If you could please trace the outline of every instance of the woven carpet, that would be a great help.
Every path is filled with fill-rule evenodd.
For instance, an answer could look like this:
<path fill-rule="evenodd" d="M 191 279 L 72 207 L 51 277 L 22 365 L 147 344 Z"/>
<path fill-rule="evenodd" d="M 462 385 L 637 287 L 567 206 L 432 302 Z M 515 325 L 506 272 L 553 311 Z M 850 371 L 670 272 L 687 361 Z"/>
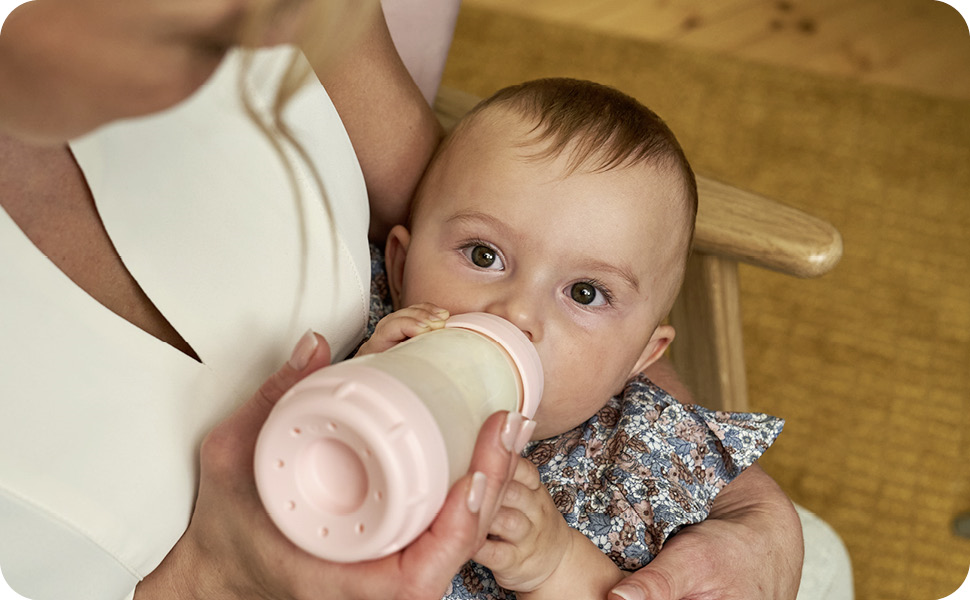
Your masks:
<path fill-rule="evenodd" d="M 591 32 L 579 27 L 545 23 L 467 6 L 461 12 L 444 84 L 484 96 L 505 85 L 540 76 L 577 76 L 613 85 L 640 99 L 669 121 L 698 172 L 785 202 L 834 223 L 844 235 L 845 257 L 832 273 L 818 280 L 800 280 L 753 268 L 743 268 L 741 275 L 746 357 L 752 409 L 785 417 L 789 422 L 778 442 L 760 462 L 794 500 L 820 515 L 842 535 L 852 558 L 858 600 L 933 600 L 949 595 L 965 580 L 970 564 L 970 542 L 952 533 L 953 517 L 970 509 L 970 168 L 970 103 L 929 97 L 885 87 L 874 87 Z"/>

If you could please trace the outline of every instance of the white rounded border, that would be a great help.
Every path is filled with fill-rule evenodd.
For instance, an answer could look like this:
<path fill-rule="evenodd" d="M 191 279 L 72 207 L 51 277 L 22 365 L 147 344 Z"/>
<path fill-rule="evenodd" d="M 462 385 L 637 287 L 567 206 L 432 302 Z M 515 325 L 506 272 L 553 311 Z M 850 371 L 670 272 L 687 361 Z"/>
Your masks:
<path fill-rule="evenodd" d="M 0 24 L 4 23 L 11 12 L 20 5 L 25 4 L 28 0 L 0 0 Z"/>

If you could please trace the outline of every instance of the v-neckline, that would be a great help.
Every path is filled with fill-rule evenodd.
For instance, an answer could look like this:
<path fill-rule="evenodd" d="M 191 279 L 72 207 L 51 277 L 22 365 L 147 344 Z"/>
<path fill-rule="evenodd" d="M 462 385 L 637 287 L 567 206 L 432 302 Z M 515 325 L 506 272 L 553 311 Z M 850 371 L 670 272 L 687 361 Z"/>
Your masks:
<path fill-rule="evenodd" d="M 119 255 L 97 209 L 94 194 L 85 174 L 69 146 L 47 148 L 31 146 L 11 138 L 2 138 L 0 142 L 0 152 L 8 169 L 15 169 L 3 178 L 8 197 L 3 210 L 27 243 L 70 283 L 84 293 L 93 301 L 130 325 L 198 362 L 197 353 L 145 292 Z M 137 308 L 123 313 L 129 305 Z M 36 172 L 43 167 L 43 174 Z"/>
<path fill-rule="evenodd" d="M 90 315 L 113 331 L 124 330 L 125 343 L 130 344 L 134 338 L 141 341 L 139 349 L 134 349 L 129 346 L 124 349 L 125 353 L 139 352 L 164 353 L 191 367 L 202 366 L 199 361 L 162 339 L 143 329 L 104 305 L 74 281 L 45 254 L 29 237 L 3 206 L 0 206 L 0 219 L 9 225 L 0 224 L 0 230 L 9 229 L 8 235 L 13 239 L 14 252 L 18 253 L 27 260 L 21 261 L 15 256 L 5 256 L 3 260 L 11 260 L 14 264 L 24 262 L 31 271 L 26 275 L 41 282 L 40 286 L 53 291 L 47 298 L 54 305 L 51 310 L 62 310 L 68 313 L 82 311 Z"/>

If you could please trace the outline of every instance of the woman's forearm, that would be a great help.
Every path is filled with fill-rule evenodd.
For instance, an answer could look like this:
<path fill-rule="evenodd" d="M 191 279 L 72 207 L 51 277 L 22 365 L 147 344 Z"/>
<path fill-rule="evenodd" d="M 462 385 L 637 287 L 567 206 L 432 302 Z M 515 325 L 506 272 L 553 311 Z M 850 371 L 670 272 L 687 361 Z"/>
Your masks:
<path fill-rule="evenodd" d="M 798 590 L 804 550 L 800 523 L 791 503 L 773 480 L 755 464 L 721 491 L 708 518 L 700 523 L 686 527 L 665 542 L 664 547 L 651 563 L 626 578 L 607 596 L 612 600 L 675 600 L 698 597 L 744 598 L 751 600 L 794 600 Z"/>

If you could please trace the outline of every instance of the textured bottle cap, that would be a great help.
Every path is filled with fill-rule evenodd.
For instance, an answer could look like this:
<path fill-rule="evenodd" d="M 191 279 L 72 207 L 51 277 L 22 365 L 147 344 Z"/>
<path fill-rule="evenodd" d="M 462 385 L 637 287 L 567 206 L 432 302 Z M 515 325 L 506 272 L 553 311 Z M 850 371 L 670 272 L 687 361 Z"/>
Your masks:
<path fill-rule="evenodd" d="M 444 501 L 448 485 L 448 461 L 444 441 L 430 412 L 408 387 L 382 371 L 349 362 L 326 367 L 303 380 L 280 400 L 260 432 L 255 451 L 255 475 L 261 500 L 275 524 L 295 544 L 311 554 L 331 561 L 353 562 L 385 556 L 405 546 L 428 526 Z"/>
<path fill-rule="evenodd" d="M 509 321 L 488 313 L 476 312 L 456 315 L 447 320 L 445 327 L 467 329 L 485 335 L 501 345 L 509 355 L 518 370 L 522 387 L 522 394 L 520 400 L 519 412 L 529 419 L 533 418 L 542 398 L 544 382 L 543 370 L 536 348 L 524 333 Z"/>

